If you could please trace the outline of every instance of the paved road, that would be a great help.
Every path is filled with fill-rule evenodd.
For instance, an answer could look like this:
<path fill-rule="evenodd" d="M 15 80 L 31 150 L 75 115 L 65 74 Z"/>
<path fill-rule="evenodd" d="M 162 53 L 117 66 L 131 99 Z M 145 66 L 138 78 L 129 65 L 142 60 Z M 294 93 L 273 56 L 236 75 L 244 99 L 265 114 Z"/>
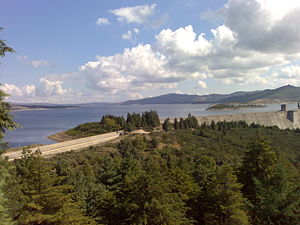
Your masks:
<path fill-rule="evenodd" d="M 98 135 L 90 137 L 82 138 L 74 140 L 68 141 L 37 147 L 31 149 L 34 151 L 38 149 L 41 151 L 43 156 L 56 154 L 73 150 L 76 150 L 106 142 L 117 138 L 120 136 L 120 132 L 110 132 L 112 133 L 101 134 L 103 135 Z M 3 156 L 6 157 L 6 156 L 11 160 L 17 159 L 21 157 L 22 153 L 22 149 L 18 151 L 5 153 Z"/>

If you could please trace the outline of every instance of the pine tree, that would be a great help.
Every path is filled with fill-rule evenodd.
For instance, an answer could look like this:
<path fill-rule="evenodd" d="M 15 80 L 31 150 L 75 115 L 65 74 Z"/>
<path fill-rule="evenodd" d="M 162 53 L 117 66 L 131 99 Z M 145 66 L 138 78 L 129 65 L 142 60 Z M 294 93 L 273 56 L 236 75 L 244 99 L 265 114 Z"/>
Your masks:
<path fill-rule="evenodd" d="M 4 191 L 8 189 L 7 184 L 7 180 L 11 178 L 9 173 L 7 169 L 7 163 L 3 160 L 0 157 L 0 224 L 3 225 L 11 225 L 15 224 L 13 223 L 11 215 L 9 213 L 9 200 L 6 192 Z"/>
<path fill-rule="evenodd" d="M 249 145 L 248 150 L 245 155 L 241 169 L 240 175 L 240 179 L 244 186 L 242 190 L 245 197 L 247 197 L 252 206 L 250 212 L 253 223 L 258 224 L 299 224 L 300 220 L 299 214 L 300 210 L 300 195 L 299 174 L 294 172 L 293 166 L 288 162 L 284 163 L 280 159 L 278 155 L 271 148 L 264 137 L 263 137 L 258 133 L 254 140 Z"/>
<path fill-rule="evenodd" d="M 18 174 L 20 177 L 20 184 L 22 187 L 22 191 L 25 197 L 25 203 L 20 214 L 19 223 L 21 225 L 30 224 L 34 225 L 43 224 L 55 225 L 72 224 L 76 225 L 95 224 L 93 220 L 85 217 L 79 203 L 74 201 L 72 198 L 72 187 L 69 185 L 60 185 L 61 178 L 57 176 L 53 165 L 41 158 L 41 154 L 39 152 L 31 153 L 25 150 L 23 154 L 22 159 L 18 162 L 17 167 Z"/>
<path fill-rule="evenodd" d="M 165 120 L 162 126 L 163 130 L 167 132 L 170 131 L 171 127 L 170 119 L 169 118 L 165 119 Z"/>
<path fill-rule="evenodd" d="M 177 118 L 175 118 L 174 123 L 174 130 L 178 130 L 179 128 L 179 124 Z"/>
<path fill-rule="evenodd" d="M 183 118 L 180 118 L 179 125 L 179 129 L 185 129 L 185 126 Z"/>
<path fill-rule="evenodd" d="M 187 208 L 178 192 L 172 188 L 174 186 L 168 176 L 161 171 L 158 164 L 156 162 L 149 160 L 145 169 L 142 166 L 139 162 L 130 157 L 124 159 L 122 173 L 123 178 L 122 185 L 119 190 L 120 191 L 119 206 L 120 211 L 119 216 L 123 213 L 124 218 L 115 224 L 146 224 L 157 225 L 164 224 L 168 225 L 191 224 L 191 221 L 186 218 L 186 212 Z"/>
<path fill-rule="evenodd" d="M 4 40 L 0 40 L 0 57 L 4 57 L 6 53 L 11 52 L 9 53 L 15 52 L 14 49 L 6 45 L 6 42 Z M 0 33 L 3 29 L 2 26 L 1 28 L 0 26 Z"/>
<path fill-rule="evenodd" d="M 243 225 L 249 224 L 248 217 L 246 211 L 246 200 L 242 195 L 240 190 L 242 186 L 241 184 L 237 182 L 237 177 L 233 174 L 233 170 L 230 166 L 226 165 L 219 167 L 216 166 L 215 160 L 205 155 L 200 161 L 194 175 L 197 181 L 201 191 L 199 191 L 197 197 L 192 202 L 192 215 L 197 222 L 197 224 L 206 224 L 217 225 L 222 224 L 227 225 L 236 224 Z"/>
<path fill-rule="evenodd" d="M 210 125 L 211 129 L 215 130 L 216 129 L 216 125 L 214 121 L 215 120 L 212 120 Z"/>

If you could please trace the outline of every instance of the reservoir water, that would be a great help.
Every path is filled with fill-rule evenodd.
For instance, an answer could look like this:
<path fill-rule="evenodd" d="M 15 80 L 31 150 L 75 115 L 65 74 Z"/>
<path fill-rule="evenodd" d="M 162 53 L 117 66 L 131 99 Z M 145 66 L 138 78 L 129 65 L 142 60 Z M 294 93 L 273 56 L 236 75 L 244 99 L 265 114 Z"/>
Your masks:
<path fill-rule="evenodd" d="M 10 147 L 17 147 L 34 144 L 49 144 L 55 142 L 47 138 L 49 135 L 68 129 L 72 128 L 77 125 L 86 122 L 90 122 L 99 121 L 104 114 L 111 114 L 120 116 L 122 115 L 126 117 L 126 114 L 134 112 L 140 113 L 145 111 L 154 110 L 158 112 L 160 118 L 165 118 L 186 117 L 190 113 L 195 116 L 215 115 L 252 112 L 273 111 L 281 109 L 279 104 L 269 104 L 263 108 L 248 108 L 232 111 L 205 111 L 205 109 L 211 105 L 207 104 L 170 104 L 148 105 L 119 105 L 107 105 L 91 107 L 73 108 L 62 109 L 40 110 L 18 111 L 13 112 L 15 121 L 23 126 L 13 131 L 7 131 L 4 140 L 9 142 Z M 288 109 L 296 109 L 296 104 L 288 104 Z"/>

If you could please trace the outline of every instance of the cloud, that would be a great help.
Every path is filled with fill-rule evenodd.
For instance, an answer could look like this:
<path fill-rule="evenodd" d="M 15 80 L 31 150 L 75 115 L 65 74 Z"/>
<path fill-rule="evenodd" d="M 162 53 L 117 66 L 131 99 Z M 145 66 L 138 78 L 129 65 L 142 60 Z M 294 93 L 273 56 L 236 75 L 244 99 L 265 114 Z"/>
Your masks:
<path fill-rule="evenodd" d="M 140 5 L 131 7 L 127 7 L 111 10 L 109 11 L 116 16 L 117 16 L 117 20 L 121 22 L 125 22 L 129 24 L 131 23 L 142 24 L 151 16 L 154 14 L 156 6 L 156 4 L 149 5 L 145 4 L 146 5 Z"/>
<path fill-rule="evenodd" d="M 122 39 L 125 40 L 134 41 L 133 35 L 136 34 L 136 35 L 140 33 L 138 32 L 140 32 L 138 28 L 133 28 L 135 29 L 129 30 L 126 34 L 125 32 L 122 36 Z"/>
<path fill-rule="evenodd" d="M 39 81 L 39 83 L 37 86 L 33 85 L 28 85 L 21 87 L 19 87 L 13 84 L 4 84 L 0 86 L 1 90 L 10 95 L 10 101 L 21 102 L 53 102 L 60 103 L 72 101 L 75 102 L 77 97 L 81 97 L 82 94 L 76 92 L 71 89 L 67 88 L 63 88 L 63 82 L 58 80 L 54 81 L 49 80 L 43 76 Z"/>
<path fill-rule="evenodd" d="M 164 56 L 158 53 L 154 52 L 150 45 L 143 45 L 141 44 L 130 49 L 125 49 L 123 53 L 107 57 L 102 56 L 98 56 L 96 61 L 92 61 L 85 64 L 80 67 L 80 72 L 81 76 L 86 78 L 88 86 L 93 89 L 108 94 L 114 94 L 127 91 L 128 90 L 140 90 L 152 90 L 160 88 L 168 88 L 175 87 L 180 80 L 182 80 L 182 74 L 178 74 L 166 67 L 166 63 Z"/>
<path fill-rule="evenodd" d="M 256 52 L 240 49 L 235 46 L 238 40 L 234 33 L 230 29 L 225 26 L 219 26 L 218 28 L 211 30 L 214 39 L 208 40 L 203 33 L 197 36 L 197 34 L 193 31 L 193 27 L 190 25 L 184 28 L 180 28 L 174 31 L 167 29 L 161 31 L 156 37 L 157 41 L 156 46 L 157 51 L 158 51 L 166 57 L 170 68 L 187 73 L 201 73 L 216 78 L 222 78 L 236 76 L 243 76 L 251 70 L 260 70 L 270 65 L 280 63 L 282 62 L 282 58 L 277 58 L 275 57 L 271 60 L 264 55 Z"/>
<path fill-rule="evenodd" d="M 44 66 L 48 67 L 53 66 L 53 63 L 51 63 L 47 61 L 39 60 L 34 60 L 36 61 L 31 61 L 31 65 L 36 68 L 38 68 Z"/>
<path fill-rule="evenodd" d="M 103 25 L 109 25 L 110 23 L 108 19 L 106 18 L 98 18 L 95 23 L 100 26 Z"/>
<path fill-rule="evenodd" d="M 300 1 L 290 0 L 283 1 L 271 0 L 257 0 L 253 1 L 229 0 L 229 1 L 220 12 L 224 16 L 225 25 L 237 35 L 239 39 L 239 45 L 243 47 L 262 52 L 283 53 L 281 52 L 290 53 L 295 53 L 299 52 L 300 46 L 300 31 L 298 28 L 300 24 L 299 16 L 300 12 Z"/>
<path fill-rule="evenodd" d="M 285 85 L 289 84 L 293 85 L 300 86 L 300 66 L 298 65 L 289 65 L 291 66 L 286 66 L 274 69 L 274 70 L 271 74 L 270 79 L 267 81 L 275 86 L 279 84 L 285 84 Z"/>
<path fill-rule="evenodd" d="M 199 80 L 198 82 L 198 86 L 201 88 L 206 89 L 207 88 L 207 84 L 203 81 Z"/>

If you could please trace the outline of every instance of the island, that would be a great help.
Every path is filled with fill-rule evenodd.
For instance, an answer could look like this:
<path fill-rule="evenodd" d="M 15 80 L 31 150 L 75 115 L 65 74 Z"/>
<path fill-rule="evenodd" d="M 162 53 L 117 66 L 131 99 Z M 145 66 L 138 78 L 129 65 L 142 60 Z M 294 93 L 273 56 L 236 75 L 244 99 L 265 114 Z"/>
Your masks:
<path fill-rule="evenodd" d="M 215 104 L 207 108 L 206 111 L 219 111 L 234 110 L 238 110 L 242 108 L 261 108 L 267 106 L 263 104 L 244 103 L 222 103 L 220 104 Z"/>

